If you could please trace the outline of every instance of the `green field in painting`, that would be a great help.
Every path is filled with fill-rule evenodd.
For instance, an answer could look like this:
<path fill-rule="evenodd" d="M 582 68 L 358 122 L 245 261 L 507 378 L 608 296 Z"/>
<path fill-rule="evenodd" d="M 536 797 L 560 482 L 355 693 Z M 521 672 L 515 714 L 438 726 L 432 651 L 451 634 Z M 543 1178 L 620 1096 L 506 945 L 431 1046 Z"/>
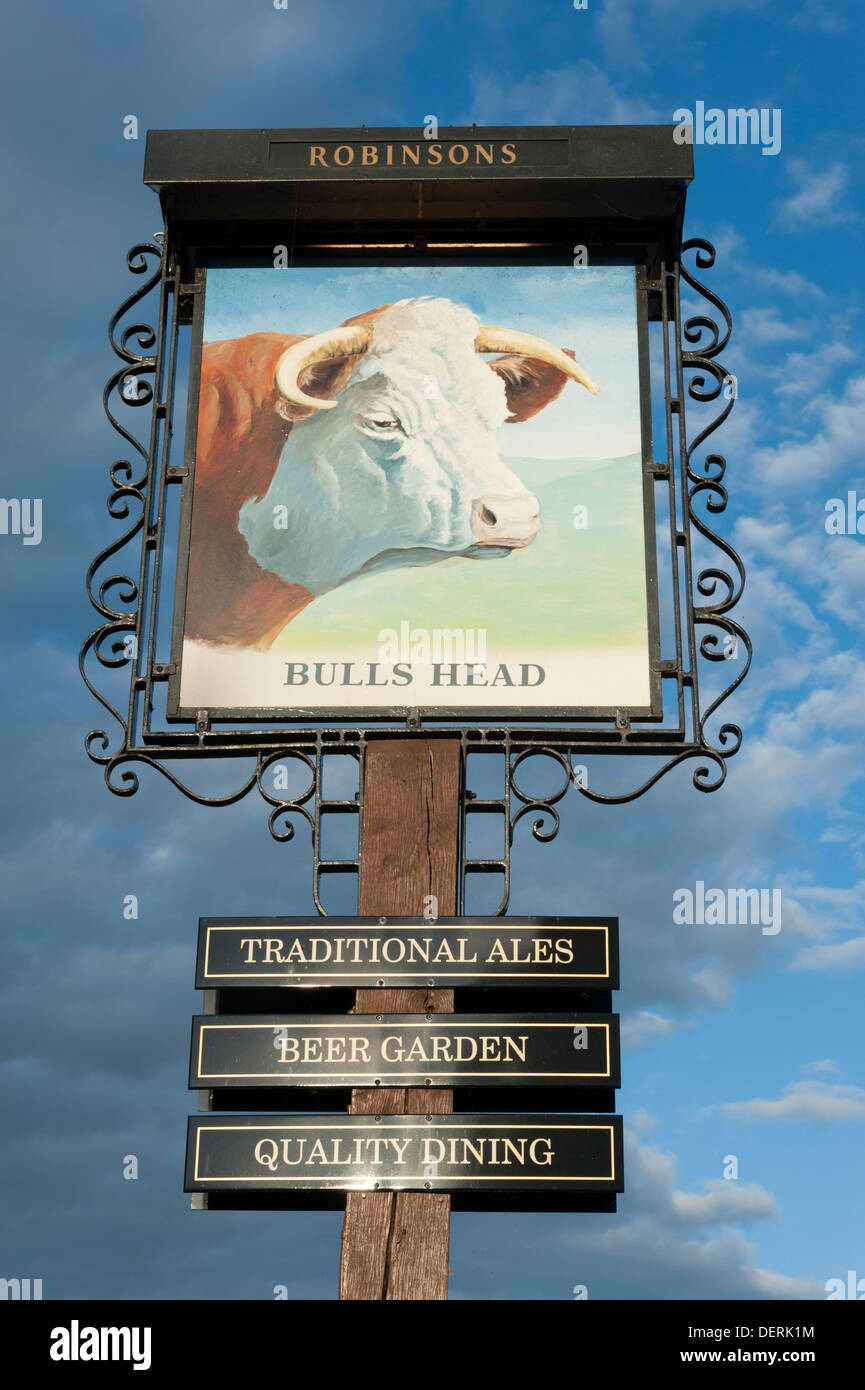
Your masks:
<path fill-rule="evenodd" d="M 320 652 L 322 657 L 376 659 L 380 630 L 408 621 L 415 629 L 485 629 L 489 649 L 522 652 L 539 648 L 576 651 L 586 648 L 609 647 L 646 649 L 647 632 L 641 462 L 637 454 L 617 459 L 546 460 L 507 458 L 508 464 L 540 501 L 541 532 L 529 547 L 502 558 L 475 560 L 457 557 L 424 567 L 406 567 L 354 580 L 317 599 L 286 628 L 272 650 L 291 651 L 295 646 Z M 586 508 L 587 528 L 574 527 L 576 507 Z"/>

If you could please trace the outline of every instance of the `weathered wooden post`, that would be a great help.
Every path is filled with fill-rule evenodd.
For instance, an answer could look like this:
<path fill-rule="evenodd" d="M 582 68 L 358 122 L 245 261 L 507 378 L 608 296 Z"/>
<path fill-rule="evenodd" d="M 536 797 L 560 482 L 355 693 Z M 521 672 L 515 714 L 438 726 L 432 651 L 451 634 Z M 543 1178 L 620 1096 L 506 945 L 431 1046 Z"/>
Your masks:
<path fill-rule="evenodd" d="M 460 741 L 419 739 L 409 742 L 379 741 L 367 749 L 358 911 L 362 915 L 450 916 L 456 912 L 459 825 Z M 446 1299 L 448 1287 L 450 1197 L 447 1193 L 365 1192 L 347 1194 L 340 1267 L 340 1299 Z M 450 1113 L 454 1106 L 452 1089 L 407 1087 L 354 1090 L 351 1103 L 351 1113 Z M 453 989 L 361 989 L 357 993 L 355 1008 L 359 1014 L 453 1013 Z"/>

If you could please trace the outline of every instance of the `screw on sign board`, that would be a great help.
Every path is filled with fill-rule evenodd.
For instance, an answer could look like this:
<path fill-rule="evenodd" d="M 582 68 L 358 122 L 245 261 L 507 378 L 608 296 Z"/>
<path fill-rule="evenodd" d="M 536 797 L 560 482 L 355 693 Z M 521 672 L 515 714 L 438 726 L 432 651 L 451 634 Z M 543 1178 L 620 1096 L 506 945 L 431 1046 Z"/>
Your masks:
<path fill-rule="evenodd" d="M 610 918 L 440 918 L 435 921 L 391 917 L 349 918 L 329 917 L 325 920 L 297 918 L 203 919 L 200 925 L 196 978 L 197 988 L 302 987 L 322 986 L 387 987 L 505 986 L 551 989 L 618 989 L 618 922 Z"/>
<path fill-rule="evenodd" d="M 569 1209 L 588 1193 L 596 1198 L 622 1191 L 621 1120 L 618 1116 L 539 1114 L 460 1115 L 228 1116 L 190 1118 L 188 1129 L 186 1191 L 214 1192 L 226 1187 L 243 1191 L 313 1191 L 315 1205 L 342 1205 L 346 1192 L 436 1192 L 443 1189 L 458 1197 L 461 1210 L 487 1209 L 506 1193 L 512 1209 Z"/>
<path fill-rule="evenodd" d="M 190 1087 L 323 1086 L 511 1086 L 530 1082 L 555 1086 L 619 1086 L 619 1047 L 618 1018 L 606 1015 L 553 1013 L 541 1015 L 426 1016 L 408 1015 L 331 1016 L 327 1015 L 207 1016 L 193 1018 Z"/>
<path fill-rule="evenodd" d="M 742 734 L 720 711 L 749 668 L 751 644 L 731 613 L 745 581 L 740 560 L 713 528 L 726 503 L 723 459 L 699 451 L 733 406 L 721 360 L 731 326 L 723 303 L 695 277 L 715 261 L 708 242 L 681 242 L 693 151 L 663 126 L 386 130 L 156 131 L 148 134 L 144 181 L 160 194 L 165 232 L 129 252 L 129 269 L 144 281 L 110 323 L 119 363 L 105 394 L 109 417 L 144 462 L 114 464 L 109 511 L 134 517 L 93 563 L 87 580 L 100 623 L 82 647 L 82 673 L 112 722 L 88 735 L 87 751 L 118 796 L 135 792 L 141 765 L 163 773 L 197 804 L 219 807 L 258 790 L 278 842 L 310 833 L 316 912 L 335 878 L 357 882 L 357 918 L 226 920 L 206 919 L 210 942 L 198 964 L 206 1017 L 196 1023 L 203 1104 L 216 1110 L 241 1089 L 240 1061 L 259 1066 L 261 1028 L 288 1027 L 330 1049 L 354 1119 L 430 1113 L 443 1125 L 457 1097 L 482 1096 L 460 1071 L 470 1035 L 495 1023 L 513 1062 L 520 1016 L 542 1072 L 554 1070 L 553 1018 L 600 1015 L 612 1041 L 609 991 L 618 984 L 609 919 L 595 918 L 596 943 L 607 929 L 606 974 L 569 959 L 538 918 L 501 922 L 510 898 L 510 846 L 525 817 L 538 843 L 556 836 L 564 797 L 617 805 L 639 797 L 673 768 L 696 759 L 692 785 L 705 793 L 721 786 Z M 464 1192 L 382 1185 L 366 1194 L 348 1188 L 340 1288 L 342 1297 L 445 1297 L 449 1203 Z M 424 1028 L 435 1021 L 440 1057 L 388 1078 L 369 1023 L 393 1015 L 421 1053 Z M 218 796 L 194 787 L 190 771 L 213 757 L 242 767 L 237 784 Z M 606 791 L 598 768 L 607 754 L 630 759 L 638 777 Z M 355 992 L 353 1032 L 332 1022 L 341 987 Z M 481 886 L 492 886 L 495 923 L 467 915 Z M 98 669 L 130 677 L 120 701 L 98 690 Z M 315 1095 L 289 1061 L 273 1087 Z M 576 1087 L 601 1106 L 605 1093 L 578 1061 Z M 357 962 L 335 947 L 340 932 L 368 939 Z M 713 414 L 688 435 L 684 399 Z M 230 1204 L 226 1192 L 196 1187 L 196 1205 Z M 356 832 L 347 850 L 330 850 L 335 825 Z M 683 318 L 682 284 L 708 307 Z M 501 842 L 484 851 L 475 831 L 498 825 Z M 304 1015 L 287 1012 L 283 997 L 303 987 Z M 396 1258 L 387 1241 L 394 1220 L 406 1234 Z M 243 960 L 232 920 L 254 940 Z M 358 1071 L 341 1060 L 353 1038 Z M 590 1199 L 615 1204 L 615 1187 Z M 287 1205 L 283 1185 L 267 1199 Z"/>

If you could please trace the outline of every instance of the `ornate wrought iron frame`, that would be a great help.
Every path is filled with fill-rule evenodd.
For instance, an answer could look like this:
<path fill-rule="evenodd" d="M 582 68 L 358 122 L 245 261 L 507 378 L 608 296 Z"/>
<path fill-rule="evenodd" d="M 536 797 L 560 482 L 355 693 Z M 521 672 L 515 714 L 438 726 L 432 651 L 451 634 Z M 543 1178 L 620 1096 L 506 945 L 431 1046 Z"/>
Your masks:
<path fill-rule="evenodd" d="M 365 751 L 370 739 L 425 736 L 460 739 L 462 766 L 459 913 L 465 913 L 467 885 L 474 874 L 500 875 L 504 891 L 497 912 L 505 912 L 510 892 L 510 851 L 516 824 L 532 814 L 534 839 L 548 843 L 560 829 L 558 806 L 571 787 L 589 801 L 615 805 L 635 800 L 681 763 L 698 759 L 692 783 L 701 792 L 715 791 L 726 779 L 727 763 L 742 744 L 738 725 L 715 721 L 721 706 L 743 680 L 751 664 L 751 640 L 730 613 L 744 590 L 744 568 L 736 552 L 708 523 L 727 507 L 726 459 L 702 447 L 729 415 L 737 394 L 718 357 L 728 344 L 732 325 L 728 308 L 677 259 L 642 271 L 642 289 L 661 328 L 665 458 L 647 460 L 647 487 L 661 487 L 668 513 L 675 656 L 658 662 L 659 679 L 675 694 L 676 723 L 663 728 L 619 710 L 578 729 L 551 722 L 540 728 L 505 727 L 490 718 L 459 726 L 411 712 L 398 723 L 332 721 L 315 727 L 228 727 L 203 713 L 184 727 L 156 727 L 153 704 L 173 674 L 170 656 L 171 620 L 163 624 L 159 608 L 168 490 L 187 480 L 187 469 L 172 460 L 172 420 L 177 396 L 178 329 L 189 322 L 197 284 L 184 280 L 182 259 L 164 232 L 127 253 L 128 269 L 145 280 L 110 319 L 109 340 L 121 364 L 106 383 L 103 400 L 108 419 L 138 458 L 117 460 L 110 468 L 109 515 L 127 526 L 95 559 L 87 573 L 88 594 L 100 620 L 81 648 L 82 679 L 116 724 L 115 734 L 93 729 L 85 739 L 88 756 L 103 768 L 107 787 L 118 796 L 131 796 L 138 788 L 137 762 L 157 769 L 194 802 L 208 806 L 234 805 L 256 786 L 269 806 L 269 830 L 277 841 L 292 840 L 298 818 L 310 826 L 313 854 L 313 893 L 319 913 L 324 876 L 359 873 Z M 598 753 L 663 759 L 637 787 L 614 795 L 587 785 L 580 759 Z M 249 765 L 243 782 L 227 795 L 211 796 L 187 786 L 168 764 L 214 758 L 245 758 Z M 475 815 L 498 815 L 506 828 L 502 855 L 489 858 L 470 856 L 467 831 Z M 357 817 L 358 853 L 348 858 L 322 858 L 322 831 L 331 816 Z M 746 653 L 735 677 L 701 709 L 699 661 L 724 662 L 732 651 Z M 502 795 L 475 797 L 469 787 L 476 754 L 497 755 L 503 762 Z M 334 756 L 355 760 L 358 788 L 353 797 L 327 797 L 323 788 L 324 765 Z M 106 670 L 129 670 L 128 702 L 121 710 L 98 689 L 87 673 L 94 662 Z M 520 783 L 528 763 L 540 757 L 552 760 L 561 783 L 539 796 Z M 698 403 L 727 402 L 689 442 L 685 422 L 685 396 Z M 147 443 L 138 438 L 114 415 L 115 400 L 131 409 L 151 407 Z M 281 798 L 267 781 L 274 767 L 289 764 L 300 770 L 305 786 Z M 110 558 L 138 543 L 137 572 L 99 576 Z M 696 270 L 711 270 L 716 254 L 708 241 L 690 240 L 681 254 L 694 253 Z M 682 320 L 680 281 L 707 302 L 708 310 Z M 157 304 L 156 323 L 122 322 L 151 293 Z M 718 549 L 718 559 L 701 568 L 694 564 L 694 532 Z"/>

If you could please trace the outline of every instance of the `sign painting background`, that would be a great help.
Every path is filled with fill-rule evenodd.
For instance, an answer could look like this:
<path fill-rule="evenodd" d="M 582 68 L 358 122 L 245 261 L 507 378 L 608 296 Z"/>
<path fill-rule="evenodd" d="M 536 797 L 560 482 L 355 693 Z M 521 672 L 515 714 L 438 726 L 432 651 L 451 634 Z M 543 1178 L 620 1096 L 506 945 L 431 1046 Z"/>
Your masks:
<path fill-rule="evenodd" d="M 466 307 L 479 322 L 533 334 L 568 350 L 600 388 L 595 396 L 574 380 L 532 418 L 479 432 L 470 418 L 461 437 L 482 492 L 487 450 L 491 455 L 490 492 L 500 487 L 499 461 L 539 501 L 537 535 L 520 548 L 475 558 L 460 553 L 420 563 L 406 536 L 393 536 L 393 554 L 361 575 L 351 569 L 363 513 L 344 514 L 338 445 L 328 449 L 325 411 L 313 418 L 323 440 L 332 493 L 328 510 L 304 519 L 330 580 L 285 626 L 266 651 L 232 641 L 183 640 L 180 706 L 185 709 L 266 710 L 489 709 L 496 712 L 649 707 L 649 629 L 639 384 L 639 346 L 634 267 L 550 265 L 424 266 L 209 267 L 202 336 L 206 345 L 265 332 L 316 334 L 384 304 L 428 298 Z M 274 526 L 272 539 L 285 540 L 283 579 L 294 579 L 283 503 L 292 506 L 293 478 L 286 473 L 285 484 L 258 503 L 257 526 Z M 417 428 L 435 435 L 438 380 L 430 384 L 420 362 Z M 278 466 L 296 468 L 296 443 L 310 421 L 295 422 Z M 444 381 L 445 408 L 451 405 L 452 382 Z"/>

